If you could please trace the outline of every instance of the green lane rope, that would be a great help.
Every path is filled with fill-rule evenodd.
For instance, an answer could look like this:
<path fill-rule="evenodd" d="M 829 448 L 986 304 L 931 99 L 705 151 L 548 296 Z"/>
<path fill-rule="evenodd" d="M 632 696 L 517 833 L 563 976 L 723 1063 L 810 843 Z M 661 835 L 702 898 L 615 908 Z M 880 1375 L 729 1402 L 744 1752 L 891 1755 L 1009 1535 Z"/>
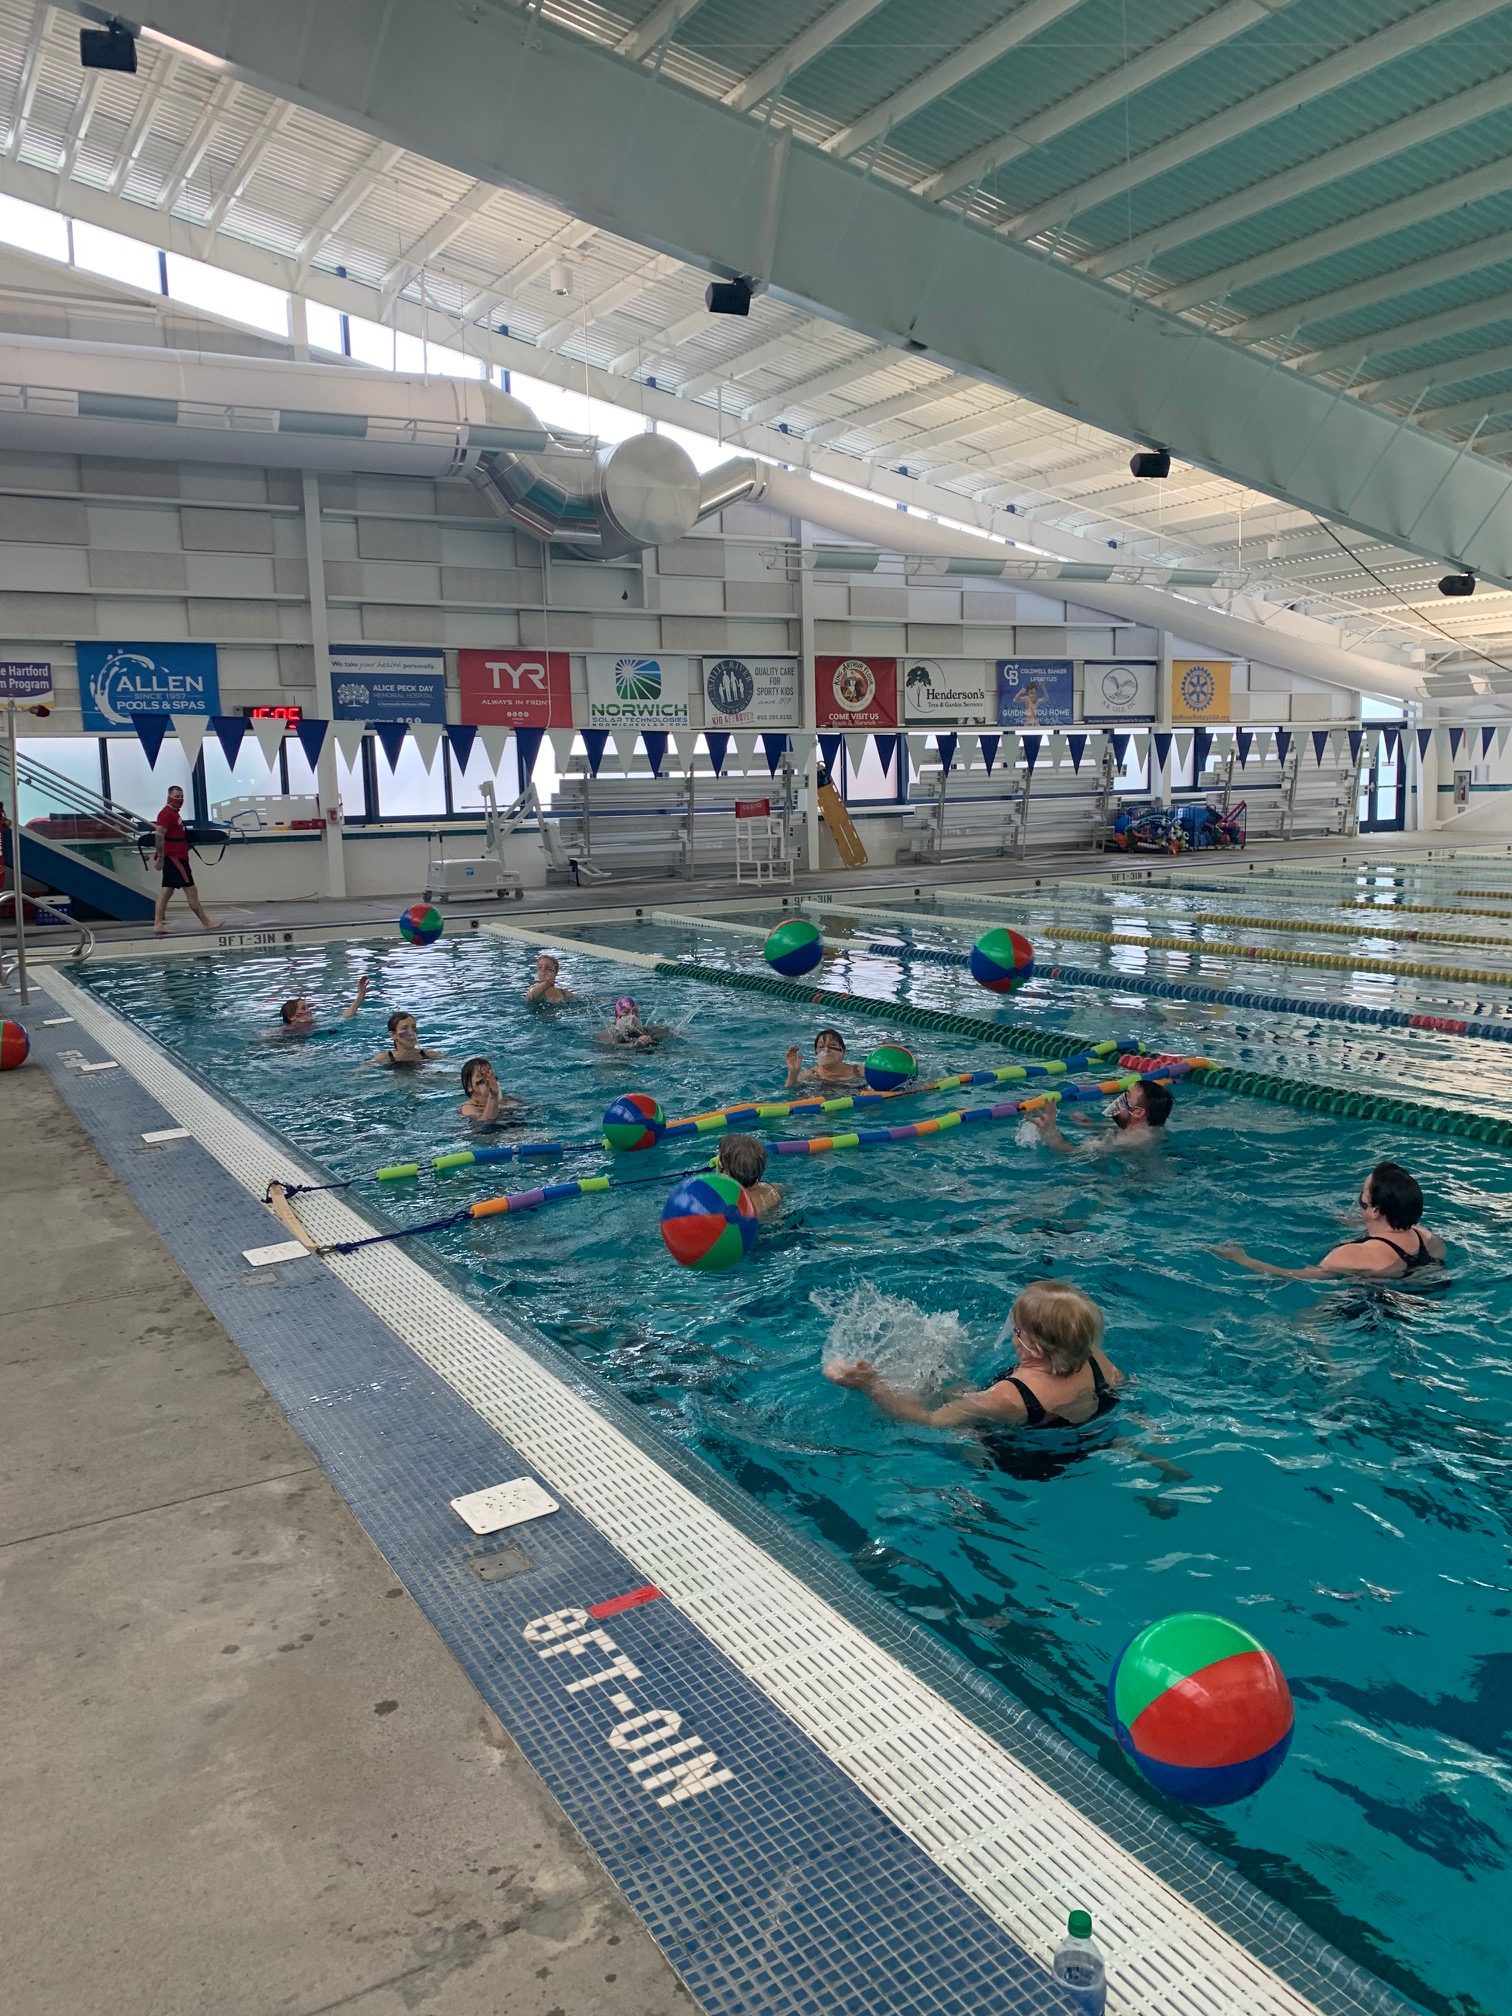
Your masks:
<path fill-rule="evenodd" d="M 765 974 L 697 965 L 689 961 L 658 961 L 655 970 L 669 977 L 696 980 L 810 1006 L 816 1006 L 994 1044 L 1022 1054 L 1067 1057 L 1090 1049 L 1091 1038 L 1042 1031 L 1026 1025 L 992 1022 L 978 1016 L 952 1013 L 804 985 Z M 1196 1082 L 1278 1104 L 1395 1125 L 1418 1132 L 1512 1148 L 1512 1122 L 1385 1095 L 1344 1089 L 1218 1065 L 1210 1065 L 1192 1072 Z"/>

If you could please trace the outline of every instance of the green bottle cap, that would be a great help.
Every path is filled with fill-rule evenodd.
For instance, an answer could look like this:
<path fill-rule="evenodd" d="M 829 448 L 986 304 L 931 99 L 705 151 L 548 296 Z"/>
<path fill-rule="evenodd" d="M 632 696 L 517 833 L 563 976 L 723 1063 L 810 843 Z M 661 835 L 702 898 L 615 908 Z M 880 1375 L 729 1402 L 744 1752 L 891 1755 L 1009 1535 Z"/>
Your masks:
<path fill-rule="evenodd" d="M 1090 1939 L 1092 1932 L 1092 1919 L 1090 1914 L 1082 1909 L 1070 1913 L 1068 1921 L 1068 1932 L 1073 1938 Z"/>

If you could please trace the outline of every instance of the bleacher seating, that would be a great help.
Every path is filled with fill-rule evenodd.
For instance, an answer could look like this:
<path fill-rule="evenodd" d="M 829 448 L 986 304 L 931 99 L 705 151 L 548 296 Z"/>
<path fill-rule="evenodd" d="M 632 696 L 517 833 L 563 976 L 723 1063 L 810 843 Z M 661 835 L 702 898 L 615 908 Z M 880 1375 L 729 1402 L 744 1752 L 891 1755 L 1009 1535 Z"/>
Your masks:
<path fill-rule="evenodd" d="M 548 871 L 566 877 L 587 869 L 600 875 L 636 874 L 692 877 L 700 873 L 735 874 L 735 802 L 758 795 L 770 798 L 776 813 L 784 804 L 784 772 L 774 777 L 717 777 L 706 766 L 689 773 L 590 776 L 579 758 L 561 781 L 550 813 L 566 864 Z"/>

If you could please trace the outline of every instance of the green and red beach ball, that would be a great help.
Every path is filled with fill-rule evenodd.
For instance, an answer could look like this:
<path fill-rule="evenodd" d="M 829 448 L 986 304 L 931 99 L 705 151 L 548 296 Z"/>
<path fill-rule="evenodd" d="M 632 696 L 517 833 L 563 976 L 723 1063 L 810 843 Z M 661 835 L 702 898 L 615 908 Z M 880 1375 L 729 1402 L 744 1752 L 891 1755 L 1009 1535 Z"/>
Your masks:
<path fill-rule="evenodd" d="M 1225 1620 L 1201 1613 L 1177 1613 L 1147 1627 L 1132 1638 L 1116 1661 L 1108 1685 L 1108 1714 L 1119 1743 L 1155 1788 L 1173 1799 L 1208 1808 L 1249 1797 L 1273 1776 L 1284 1760 L 1293 1736 L 1294 1712 L 1288 1684 L 1277 1661 L 1247 1631 Z"/>

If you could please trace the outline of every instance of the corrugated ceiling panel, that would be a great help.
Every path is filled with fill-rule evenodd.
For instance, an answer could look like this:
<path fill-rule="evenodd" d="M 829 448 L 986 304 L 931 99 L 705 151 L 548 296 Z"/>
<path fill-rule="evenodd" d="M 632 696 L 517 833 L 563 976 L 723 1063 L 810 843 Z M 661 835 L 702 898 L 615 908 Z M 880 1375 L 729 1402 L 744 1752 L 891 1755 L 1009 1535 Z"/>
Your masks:
<path fill-rule="evenodd" d="M 1389 331 L 1421 317 L 1484 299 L 1493 313 L 1512 286 L 1512 259 L 1454 280 L 1406 292 L 1388 301 L 1328 318 L 1308 331 L 1308 348 L 1323 348 L 1354 339 L 1378 352 L 1389 339 Z M 1402 276 L 1410 284 L 1411 275 Z"/>
<path fill-rule="evenodd" d="M 761 0 L 759 7 L 748 0 L 705 0 L 677 29 L 677 43 L 741 75 L 750 75 L 830 9 L 833 0 Z"/>
<path fill-rule="evenodd" d="M 794 79 L 789 95 L 796 104 L 810 107 L 838 125 L 850 123 L 932 67 L 950 53 L 1013 11 L 998 0 L 931 0 L 889 0 L 859 30 L 836 45 Z"/>
<path fill-rule="evenodd" d="M 1452 248 L 1469 244 L 1492 234 L 1512 229 L 1512 196 L 1500 195 L 1377 239 L 1366 240 L 1325 260 L 1236 291 L 1232 303 L 1250 315 L 1268 314 L 1294 305 L 1303 327 L 1307 301 L 1363 280 L 1388 273 L 1400 274 L 1405 289 L 1410 287 L 1413 266 Z"/>

